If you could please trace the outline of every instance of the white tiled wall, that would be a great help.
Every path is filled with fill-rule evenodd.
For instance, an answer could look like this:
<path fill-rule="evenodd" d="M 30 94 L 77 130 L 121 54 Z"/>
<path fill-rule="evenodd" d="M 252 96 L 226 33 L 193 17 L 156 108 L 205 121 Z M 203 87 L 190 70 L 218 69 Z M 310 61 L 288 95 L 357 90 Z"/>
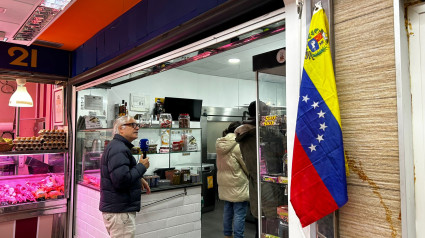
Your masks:
<path fill-rule="evenodd" d="M 142 195 L 142 208 L 136 217 L 136 238 L 141 238 L 145 237 L 154 238 L 166 238 L 170 237 L 175 238 L 197 238 L 201 237 L 201 186 L 187 188 L 186 195 L 150 205 L 152 203 L 184 192 L 184 189 L 177 189 L 168 191 L 154 192 L 149 195 Z M 75 238 L 96 238 L 109 237 L 103 223 L 102 215 L 98 208 L 99 204 L 100 194 L 98 191 L 88 188 L 84 186 L 78 185 L 77 190 L 75 229 Z"/>

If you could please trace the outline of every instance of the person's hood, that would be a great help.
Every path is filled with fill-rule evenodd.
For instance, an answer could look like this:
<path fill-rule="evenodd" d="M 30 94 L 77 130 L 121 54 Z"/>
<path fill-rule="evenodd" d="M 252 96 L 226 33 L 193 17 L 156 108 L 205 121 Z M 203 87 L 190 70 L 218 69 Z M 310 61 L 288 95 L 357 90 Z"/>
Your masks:
<path fill-rule="evenodd" d="M 237 142 L 241 141 L 245 139 L 245 137 L 253 135 L 254 137 L 256 133 L 255 126 L 256 125 L 248 124 L 244 124 L 236 128 L 235 132 L 236 136 L 236 140 Z"/>
<path fill-rule="evenodd" d="M 231 149 L 235 146 L 237 142 L 235 140 L 236 135 L 233 133 L 229 133 L 224 137 L 218 138 L 216 142 L 216 150 L 217 154 L 225 154 L 229 153 Z"/>

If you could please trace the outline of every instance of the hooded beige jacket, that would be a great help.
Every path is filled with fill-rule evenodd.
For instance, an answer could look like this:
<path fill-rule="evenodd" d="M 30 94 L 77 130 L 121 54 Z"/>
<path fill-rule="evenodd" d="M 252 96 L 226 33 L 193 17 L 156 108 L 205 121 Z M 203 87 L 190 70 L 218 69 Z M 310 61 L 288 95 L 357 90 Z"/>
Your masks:
<path fill-rule="evenodd" d="M 233 202 L 241 202 L 249 200 L 249 184 L 247 176 L 247 170 L 244 162 L 242 158 L 241 152 L 238 144 L 235 140 L 235 133 L 229 133 L 224 137 L 218 138 L 216 142 L 217 164 L 217 178 L 219 197 L 222 200 Z"/>

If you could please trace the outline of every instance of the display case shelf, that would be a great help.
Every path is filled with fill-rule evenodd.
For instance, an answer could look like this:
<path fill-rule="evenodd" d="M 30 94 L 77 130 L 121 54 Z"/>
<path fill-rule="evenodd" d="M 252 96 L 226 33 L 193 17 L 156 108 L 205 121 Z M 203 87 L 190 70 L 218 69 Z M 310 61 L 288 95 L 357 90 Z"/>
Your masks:
<path fill-rule="evenodd" d="M 0 156 L 3 155 L 23 155 L 40 154 L 50 154 L 63 153 L 68 152 L 68 149 L 63 149 L 65 150 L 34 150 L 16 151 L 12 151 L 0 152 Z"/>
<path fill-rule="evenodd" d="M 178 154 L 181 153 L 179 154 L 190 153 L 198 153 L 202 151 L 198 150 L 196 151 L 170 151 L 169 153 L 174 154 Z"/>
<path fill-rule="evenodd" d="M 67 208 L 67 199 L 55 199 L 53 200 L 48 200 L 35 203 L 27 203 L 19 204 L 4 206 L 0 207 L 0 222 L 3 222 L 16 220 L 39 216 L 48 215 L 66 212 Z"/>
<path fill-rule="evenodd" d="M 0 222 L 9 221 L 52 214 L 65 213 L 67 209 L 67 199 L 69 195 L 69 181 L 66 172 L 68 168 L 68 150 L 35 150 L 31 151 L 13 151 L 0 153 Z"/>
<path fill-rule="evenodd" d="M 201 164 L 201 144 L 202 128 L 167 128 L 151 127 L 149 128 L 140 128 L 138 138 L 132 142 L 135 147 L 138 147 L 140 139 L 148 139 L 151 146 L 156 145 L 155 149 L 151 150 L 152 152 L 156 151 L 156 153 L 147 153 L 147 156 L 150 157 L 150 166 L 144 176 L 154 176 L 157 169 L 170 168 L 179 169 L 188 169 L 180 164 Z M 100 179 L 100 162 L 106 140 L 111 141 L 113 136 L 111 128 L 81 130 L 77 132 L 76 151 L 77 165 L 82 165 L 77 167 L 77 183 L 99 191 L 99 183 L 96 181 Z M 180 141 L 184 139 L 183 131 L 187 131 L 187 148 L 192 149 L 198 148 L 197 150 L 183 151 L 172 151 L 173 142 Z M 196 182 L 192 184 L 178 184 L 163 186 L 153 187 L 151 191 L 158 191 L 190 186 L 198 184 Z M 133 156 L 137 162 L 143 154 L 138 148 L 134 148 Z M 201 169 L 193 168 L 190 174 L 197 174 L 201 177 Z M 92 144 L 102 145 L 93 152 Z M 165 153 L 158 152 L 165 147 L 170 149 Z M 90 177 L 97 177 L 90 183 Z M 183 142 L 179 147 L 184 148 Z M 135 153 L 137 149 L 140 153 Z"/>
<path fill-rule="evenodd" d="M 170 128 L 152 127 L 140 127 L 139 130 L 169 130 L 199 130 L 202 128 Z M 95 128 L 93 129 L 85 129 L 77 131 L 79 132 L 88 132 L 105 131 L 111 131 L 114 129 L 112 128 Z"/>

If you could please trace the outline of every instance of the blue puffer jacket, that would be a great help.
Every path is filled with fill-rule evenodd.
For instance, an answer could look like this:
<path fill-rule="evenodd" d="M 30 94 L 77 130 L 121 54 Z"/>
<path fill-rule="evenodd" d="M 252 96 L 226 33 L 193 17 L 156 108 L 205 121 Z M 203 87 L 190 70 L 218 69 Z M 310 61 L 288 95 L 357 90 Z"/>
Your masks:
<path fill-rule="evenodd" d="M 140 211 L 141 197 L 141 179 L 146 171 L 146 168 L 143 164 L 137 163 L 130 150 L 133 146 L 129 141 L 117 133 L 111 142 L 107 146 L 105 149 L 101 159 L 101 177 L 99 210 L 102 212 L 121 213 L 126 212 L 136 212 Z"/>

